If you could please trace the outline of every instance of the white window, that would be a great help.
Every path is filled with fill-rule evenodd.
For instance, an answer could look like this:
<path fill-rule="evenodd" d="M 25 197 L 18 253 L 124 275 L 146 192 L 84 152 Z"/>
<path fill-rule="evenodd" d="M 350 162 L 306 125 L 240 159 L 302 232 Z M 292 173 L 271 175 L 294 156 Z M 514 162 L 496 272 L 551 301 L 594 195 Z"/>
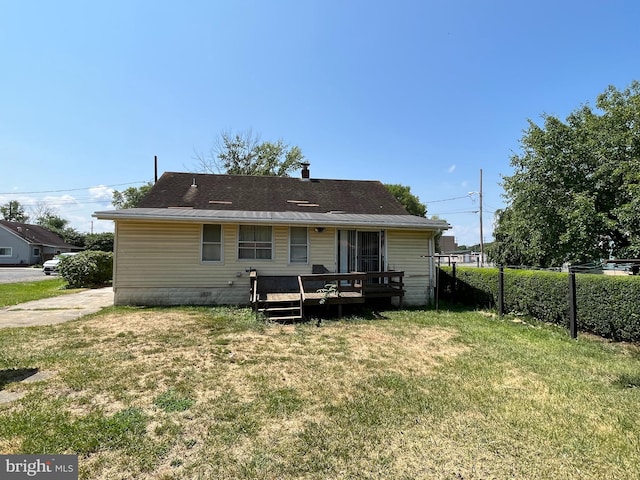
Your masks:
<path fill-rule="evenodd" d="M 0 257 L 11 257 L 12 255 L 12 247 L 0 247 Z"/>
<path fill-rule="evenodd" d="M 238 258 L 242 260 L 248 259 L 263 260 L 271 260 L 273 256 L 272 253 L 273 248 L 272 233 L 272 226 L 263 226 L 239 225 L 238 248 Z"/>
<path fill-rule="evenodd" d="M 222 229 L 221 225 L 213 224 L 206 224 L 202 226 L 202 253 L 201 258 L 203 262 L 220 262 L 222 259 Z"/>
<path fill-rule="evenodd" d="M 34 247 L 33 254 L 35 256 L 40 256 L 40 249 L 38 247 Z"/>
<path fill-rule="evenodd" d="M 308 229 L 305 227 L 290 227 L 290 242 L 289 257 L 290 263 L 308 263 Z"/>

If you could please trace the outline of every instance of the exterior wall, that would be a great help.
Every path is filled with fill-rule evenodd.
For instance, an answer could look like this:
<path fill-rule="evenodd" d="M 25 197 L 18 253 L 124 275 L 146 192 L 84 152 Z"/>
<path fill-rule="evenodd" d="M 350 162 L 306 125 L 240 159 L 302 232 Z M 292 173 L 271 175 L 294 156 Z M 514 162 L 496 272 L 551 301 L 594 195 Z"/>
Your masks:
<path fill-rule="evenodd" d="M 289 264 L 289 229 L 286 225 L 273 227 L 273 260 L 239 260 L 237 250 L 238 225 L 225 223 L 222 228 L 222 262 L 201 262 L 201 225 L 188 223 L 119 221 L 116 225 L 116 255 L 114 265 L 115 305 L 176 305 L 247 304 L 249 299 L 249 269 L 257 270 L 260 275 L 294 275 L 311 273 L 313 264 L 322 264 L 331 270 L 335 265 L 335 231 L 328 227 L 321 233 L 309 227 L 309 262 L 305 264 Z"/>
<path fill-rule="evenodd" d="M 439 253 L 450 252 L 458 250 L 457 244 L 455 240 L 455 236 L 442 235 L 439 240 Z"/>
<path fill-rule="evenodd" d="M 0 228 L 0 247 L 10 247 L 12 251 L 10 256 L 4 256 L 0 257 L 0 265 L 30 265 L 37 262 L 32 261 L 32 250 L 31 245 L 17 237 L 3 228 Z"/>
<path fill-rule="evenodd" d="M 389 270 L 404 271 L 405 294 L 404 301 L 405 305 L 427 305 L 430 301 L 433 287 L 431 280 L 432 261 L 430 247 L 432 236 L 431 232 L 397 230 L 387 230 L 387 266 Z"/>
<path fill-rule="evenodd" d="M 3 228 L 0 228 L 0 247 L 11 247 L 12 251 L 11 256 L 0 256 L 0 265 L 32 265 L 41 264 L 45 261 L 52 258 L 59 253 L 73 251 L 69 248 L 65 248 L 50 246 L 46 246 L 35 244 L 31 244 Z M 35 254 L 36 251 L 40 251 L 38 255 Z"/>
<path fill-rule="evenodd" d="M 249 269 L 254 269 L 261 275 L 294 275 L 311 273 L 313 264 L 321 264 L 331 272 L 336 272 L 336 229 L 327 227 L 318 233 L 311 225 L 308 229 L 308 264 L 289 264 L 289 226 L 273 226 L 273 260 L 239 260 L 237 250 L 238 225 L 234 224 L 222 224 L 222 262 L 201 262 L 201 223 L 117 221 L 116 226 L 116 255 L 114 263 L 115 305 L 178 305 L 247 304 L 249 299 Z M 410 305 L 423 305 L 428 304 L 432 290 L 430 280 L 430 232 L 412 232 L 404 230 L 389 230 L 386 235 L 388 268 L 405 272 L 405 304 Z"/>

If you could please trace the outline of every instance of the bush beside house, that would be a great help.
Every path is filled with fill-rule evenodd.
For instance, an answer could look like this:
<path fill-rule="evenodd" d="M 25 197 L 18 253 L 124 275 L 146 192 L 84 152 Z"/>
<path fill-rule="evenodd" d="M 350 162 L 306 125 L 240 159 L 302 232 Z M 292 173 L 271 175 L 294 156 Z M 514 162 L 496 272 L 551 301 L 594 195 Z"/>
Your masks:
<path fill-rule="evenodd" d="M 78 288 L 97 287 L 106 285 L 110 283 L 112 279 L 113 265 L 113 253 L 100 251 L 84 251 L 72 256 L 63 257 L 58 266 L 59 275 L 63 277 L 68 283 L 70 288 Z"/>
<path fill-rule="evenodd" d="M 632 276 L 627 277 L 579 274 L 576 279 L 577 312 L 579 329 L 612 339 L 623 341 L 640 341 L 640 312 L 637 306 L 637 300 L 640 296 L 640 277 Z M 568 326 L 568 274 L 546 271 L 504 270 L 504 312 L 527 315 L 542 321 L 564 326 Z M 440 294 L 443 299 L 477 308 L 495 308 L 498 302 L 498 269 L 457 268 L 454 288 L 453 268 L 442 266 L 440 274 Z"/>

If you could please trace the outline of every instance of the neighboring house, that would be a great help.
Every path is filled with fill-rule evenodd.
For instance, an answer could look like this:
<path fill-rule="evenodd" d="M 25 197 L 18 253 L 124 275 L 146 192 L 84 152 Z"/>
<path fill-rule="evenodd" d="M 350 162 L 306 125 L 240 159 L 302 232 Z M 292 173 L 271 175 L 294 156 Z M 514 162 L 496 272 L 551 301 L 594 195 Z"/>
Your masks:
<path fill-rule="evenodd" d="M 404 304 L 426 305 L 433 296 L 434 260 L 434 236 L 451 227 L 445 222 L 410 215 L 379 181 L 362 181 L 311 179 L 306 164 L 300 178 L 176 173 L 164 173 L 137 208 L 94 212 L 96 218 L 115 221 L 114 291 L 116 305 L 227 304 L 245 304 L 249 302 L 250 274 L 295 276 L 321 272 L 380 272 L 391 270 L 404 272 Z"/>
<path fill-rule="evenodd" d="M 66 243 L 56 234 L 40 226 L 4 220 L 0 220 L 0 265 L 29 265 L 40 264 L 60 253 L 81 250 L 77 247 Z"/>
<path fill-rule="evenodd" d="M 437 255 L 438 264 L 443 265 L 450 265 L 453 263 L 460 265 L 480 265 L 480 253 L 472 250 L 456 250 L 454 251 L 446 251 Z M 486 254 L 483 262 L 486 264 Z"/>
<path fill-rule="evenodd" d="M 442 235 L 439 240 L 439 253 L 442 254 L 446 252 L 452 252 L 458 250 L 458 246 L 455 240 L 455 236 Z"/>

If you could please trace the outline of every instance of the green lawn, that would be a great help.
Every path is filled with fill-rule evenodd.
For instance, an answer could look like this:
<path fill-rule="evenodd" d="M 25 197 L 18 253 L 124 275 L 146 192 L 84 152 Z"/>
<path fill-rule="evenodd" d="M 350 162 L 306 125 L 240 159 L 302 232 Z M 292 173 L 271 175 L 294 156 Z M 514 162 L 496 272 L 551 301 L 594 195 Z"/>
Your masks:
<path fill-rule="evenodd" d="M 55 279 L 41 280 L 33 282 L 16 283 L 0 284 L 0 308 L 30 301 L 62 295 L 70 293 L 76 293 L 82 290 L 77 289 L 65 289 L 66 281 L 61 278 L 53 278 Z"/>
<path fill-rule="evenodd" d="M 250 478 L 283 479 L 368 478 L 501 479 L 505 478 L 612 479 L 636 478 L 640 469 L 640 348 L 632 345 L 616 344 L 582 336 L 576 342 L 560 329 L 477 312 L 387 311 L 382 318 L 359 318 L 284 326 L 257 322 L 249 309 L 212 308 L 117 309 L 57 326 L 0 330 L 0 389 L 26 394 L 22 399 L 0 406 L 0 453 L 78 453 L 81 479 L 136 478 L 172 479 Z M 13 381 L 12 370 L 32 368 L 55 374 L 46 381 L 31 383 Z"/>

